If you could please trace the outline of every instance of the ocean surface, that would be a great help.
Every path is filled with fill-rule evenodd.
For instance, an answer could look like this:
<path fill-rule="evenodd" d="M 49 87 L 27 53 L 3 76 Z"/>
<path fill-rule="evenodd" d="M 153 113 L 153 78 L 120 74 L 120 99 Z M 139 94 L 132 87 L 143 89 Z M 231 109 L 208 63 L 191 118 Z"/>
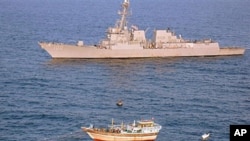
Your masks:
<path fill-rule="evenodd" d="M 163 127 L 158 136 L 157 141 L 199 141 L 202 134 L 207 132 L 211 133 L 210 141 L 229 141 L 229 124 L 250 124 L 250 0 L 131 0 L 131 16 L 128 23 L 136 25 L 141 29 L 147 29 L 147 37 L 152 38 L 153 29 L 165 29 L 169 27 L 186 39 L 199 39 L 210 38 L 219 42 L 221 46 L 232 46 L 248 48 L 243 56 L 163 58 L 135 59 L 103 59 L 59 60 L 53 59 L 37 45 L 39 41 L 47 41 L 69 43 L 75 43 L 79 40 L 83 40 L 85 44 L 95 44 L 105 37 L 105 31 L 109 26 L 113 26 L 118 18 L 117 12 L 120 8 L 121 0 L 0 0 L 0 7 L 0 141 L 91 141 L 90 137 L 85 133 L 81 131 L 81 126 L 87 126 L 91 123 L 97 126 L 105 126 L 111 123 L 112 118 L 118 123 L 123 122 L 127 123 L 135 120 L 152 118 Z M 115 102 L 121 98 L 124 103 L 123 107 L 117 107 Z"/>

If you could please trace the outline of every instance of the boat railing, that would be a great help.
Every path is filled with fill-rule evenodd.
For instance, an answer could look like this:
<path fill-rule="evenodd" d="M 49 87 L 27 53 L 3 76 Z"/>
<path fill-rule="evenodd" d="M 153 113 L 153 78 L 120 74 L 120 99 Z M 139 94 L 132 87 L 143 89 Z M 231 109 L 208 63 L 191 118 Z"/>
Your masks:
<path fill-rule="evenodd" d="M 114 128 L 121 127 L 121 125 L 108 125 L 109 128 Z"/>

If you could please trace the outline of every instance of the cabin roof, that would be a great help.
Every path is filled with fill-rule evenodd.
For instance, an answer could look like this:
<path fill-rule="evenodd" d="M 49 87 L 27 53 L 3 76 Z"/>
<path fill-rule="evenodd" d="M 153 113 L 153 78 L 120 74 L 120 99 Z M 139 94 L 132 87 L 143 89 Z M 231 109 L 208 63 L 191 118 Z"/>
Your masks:
<path fill-rule="evenodd" d="M 137 124 L 145 125 L 149 124 L 153 124 L 155 122 L 151 120 L 142 120 L 137 122 L 139 123 Z"/>

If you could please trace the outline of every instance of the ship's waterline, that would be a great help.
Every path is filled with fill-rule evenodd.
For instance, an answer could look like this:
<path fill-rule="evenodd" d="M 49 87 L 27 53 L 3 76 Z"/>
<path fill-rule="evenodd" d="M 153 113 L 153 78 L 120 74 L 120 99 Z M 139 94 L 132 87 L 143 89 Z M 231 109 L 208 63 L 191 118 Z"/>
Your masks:
<path fill-rule="evenodd" d="M 84 45 L 83 41 L 79 41 L 76 45 L 68 45 L 60 43 L 51 43 L 39 42 L 39 45 L 50 54 L 52 58 L 131 58 L 166 57 L 176 57 L 203 56 L 210 56 L 233 55 L 241 55 L 245 53 L 245 49 L 240 47 L 236 48 L 228 47 L 230 48 L 220 48 L 219 43 L 215 42 L 210 39 L 198 40 L 192 41 L 183 39 L 181 35 L 178 36 L 172 31 L 169 28 L 164 30 L 155 30 L 152 39 L 146 39 L 144 30 L 139 30 L 138 26 L 132 25 L 129 27 L 126 20 L 129 13 L 129 7 L 130 3 L 129 0 L 124 0 L 122 6 L 122 10 L 118 13 L 121 17 L 114 27 L 108 28 L 106 38 L 101 41 L 100 44 L 94 46 L 88 45 Z"/>

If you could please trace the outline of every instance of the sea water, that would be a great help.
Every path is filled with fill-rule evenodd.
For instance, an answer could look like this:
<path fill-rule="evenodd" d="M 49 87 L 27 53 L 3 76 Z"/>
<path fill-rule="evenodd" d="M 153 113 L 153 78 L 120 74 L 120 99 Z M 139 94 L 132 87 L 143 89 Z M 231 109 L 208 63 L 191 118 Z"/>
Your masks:
<path fill-rule="evenodd" d="M 90 137 L 85 133 L 81 131 L 81 126 L 87 126 L 91 123 L 97 126 L 105 126 L 111 123 L 112 117 L 117 124 L 123 122 L 127 123 L 140 119 L 153 119 L 163 127 L 158 136 L 157 141 L 195 141 L 200 140 L 202 134 L 209 132 L 211 141 L 229 141 L 229 124 L 250 124 L 250 54 L 249 50 L 250 46 L 250 13 L 250 0 L 154 0 L 131 0 L 131 7 L 128 25 L 135 25 L 142 29 L 147 30 L 147 38 L 152 38 L 153 29 L 164 29 L 171 28 L 176 34 L 180 34 L 185 39 L 191 40 L 209 38 L 219 42 L 221 46 L 237 46 L 248 48 L 243 56 L 206 57 L 160 58 L 138 59 L 101 59 L 59 60 L 53 59 L 37 45 L 39 41 L 47 41 L 69 43 L 75 43 L 79 40 L 83 40 L 85 44 L 97 44 L 105 35 L 105 31 L 109 26 L 113 26 L 118 18 L 117 12 L 120 8 L 121 0 L 2 0 L 0 4 L 0 128 L 0 140 L 9 141 L 15 140 L 36 141 L 91 141 Z M 118 99 L 123 99 L 123 107 L 117 107 L 116 103 Z"/>

